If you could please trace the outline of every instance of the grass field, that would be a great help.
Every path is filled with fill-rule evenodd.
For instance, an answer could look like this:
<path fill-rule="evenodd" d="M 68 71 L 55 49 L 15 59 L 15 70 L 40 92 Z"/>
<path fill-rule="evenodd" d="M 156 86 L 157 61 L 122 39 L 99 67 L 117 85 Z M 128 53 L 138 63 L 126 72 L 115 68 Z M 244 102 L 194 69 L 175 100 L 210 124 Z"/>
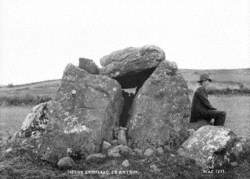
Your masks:
<path fill-rule="evenodd" d="M 237 135 L 250 138 L 250 96 L 228 95 L 221 95 L 217 96 L 211 96 L 209 97 L 212 104 L 219 109 L 227 111 L 227 117 L 226 121 L 225 126 L 233 130 Z M 23 159 L 18 156 L 10 160 L 0 161 L 0 168 L 6 166 L 6 168 L 0 175 L 5 176 L 18 176 L 18 178 L 32 178 L 36 177 L 43 178 L 51 178 L 47 176 L 56 176 L 63 175 L 65 179 L 63 172 L 46 164 L 35 164 L 28 160 Z M 26 116 L 31 110 L 32 106 L 0 106 L 0 145 L 1 143 L 1 139 L 5 138 L 11 135 L 20 128 L 21 125 Z M 192 173 L 196 172 L 200 173 L 199 169 L 193 169 L 193 162 L 187 165 L 187 163 L 182 164 L 183 160 L 180 161 L 175 159 L 177 156 L 173 158 L 168 156 L 165 158 L 170 159 L 160 165 L 164 166 L 164 170 L 168 175 L 174 169 L 175 172 L 179 171 L 183 172 L 185 168 L 186 175 L 190 175 L 188 172 Z M 250 175 L 249 170 L 249 163 L 244 162 L 238 166 L 238 167 L 226 172 L 222 178 L 249 178 Z M 144 168 L 145 164 L 141 165 L 137 168 L 138 164 L 137 160 L 134 165 L 131 159 L 129 159 L 130 163 L 137 169 L 145 173 L 149 171 L 147 168 Z M 102 169 L 103 166 L 113 168 L 105 163 L 99 165 L 98 169 Z M 93 165 L 89 167 L 93 171 Z M 156 162 L 160 162 L 158 157 Z M 95 162 L 94 167 L 97 167 Z M 123 161 L 119 161 L 120 163 Z"/>
<path fill-rule="evenodd" d="M 33 83 L 26 84 L 20 85 L 16 85 L 9 87 L 10 86 L 5 86 L 0 88 L 0 97 L 3 96 L 13 96 L 13 95 L 17 96 L 28 95 L 26 94 L 33 95 L 38 95 L 42 96 L 44 95 L 53 96 L 55 93 L 60 84 L 60 80 L 47 80 L 49 81 L 44 81 Z"/>
<path fill-rule="evenodd" d="M 60 84 L 60 80 L 48 80 L 50 81 L 45 81 L 41 82 L 26 84 L 13 86 L 9 86 L 1 87 L 0 90 L 0 105 L 12 105 L 16 106 L 21 105 L 32 105 L 47 101 L 53 98 L 54 98 L 56 91 L 58 88 Z"/>
<path fill-rule="evenodd" d="M 193 90 L 197 87 L 197 80 L 199 79 L 199 75 L 203 73 L 208 73 L 214 81 L 210 86 L 214 89 L 224 91 L 228 89 L 235 90 L 247 89 L 250 94 L 250 67 L 245 69 L 220 70 L 204 70 L 182 69 L 178 70 L 183 76 L 187 82 L 190 89 Z M 28 97 L 32 100 L 29 101 L 36 101 L 37 97 L 47 97 L 54 98 L 57 90 L 60 84 L 60 80 L 49 80 L 33 83 L 18 85 L 0 86 L 0 104 L 4 103 L 4 101 L 17 101 L 18 105 L 20 103 L 19 101 Z M 29 104 L 34 104 L 33 102 Z"/>
<path fill-rule="evenodd" d="M 226 126 L 234 130 L 238 134 L 242 136 L 246 136 L 250 137 L 250 96 L 230 95 L 226 96 L 221 94 L 219 97 L 211 96 L 211 101 L 218 109 L 225 110 L 227 114 Z M 213 84 L 215 88 L 221 90 L 230 88 L 231 89 L 249 88 L 250 91 L 250 68 L 246 69 L 220 70 L 203 70 L 181 69 L 179 71 L 183 76 L 187 82 L 190 89 L 194 90 L 197 86 L 197 80 L 199 79 L 199 75 L 203 73 L 208 73 L 214 81 Z M 1 101 L 6 99 L 16 101 L 21 101 L 29 96 L 31 100 L 46 96 L 54 98 L 57 90 L 60 84 L 60 80 L 49 80 L 45 81 L 27 84 L 10 86 L 0 86 L 0 105 L 5 103 L 1 103 Z M 2 105 L 0 108 L 0 134 L 5 135 L 7 132 L 12 133 L 19 128 L 26 115 L 30 111 L 31 107 L 21 106 L 6 106 Z"/>
<path fill-rule="evenodd" d="M 0 104 L 7 102 L 12 101 L 14 104 L 16 100 L 17 105 L 18 104 L 23 100 L 25 105 L 26 104 L 30 101 L 27 101 L 27 98 L 29 98 L 31 103 L 28 104 L 34 104 L 34 100 L 35 102 L 40 96 L 40 98 L 44 97 L 49 98 L 54 98 L 56 91 L 58 88 L 60 84 L 60 80 L 48 80 L 50 81 L 45 81 L 34 83 L 19 85 L 9 86 L 5 86 L 0 88 Z"/>
<path fill-rule="evenodd" d="M 226 111 L 226 113 L 227 113 L 225 126 L 232 129 L 237 135 L 246 137 L 250 138 L 250 96 L 237 96 L 239 95 L 231 96 L 225 96 L 222 95 L 218 96 L 211 96 L 210 99 L 211 102 L 217 109 Z"/>
<path fill-rule="evenodd" d="M 233 96 L 225 96 L 221 95 L 219 96 L 210 96 L 210 100 L 213 105 L 219 109 L 227 112 L 227 117 L 225 125 L 226 127 L 230 128 L 238 135 L 250 138 L 250 96 L 241 96 L 237 95 Z M 32 107 L 30 106 L 16 106 L 14 107 L 8 106 L 4 107 L 0 107 L 0 130 L 2 133 L 2 135 L 7 135 L 5 134 L 9 133 L 13 134 L 17 129 L 19 129 L 26 115 L 30 112 Z"/>
<path fill-rule="evenodd" d="M 7 106 L 5 107 L 0 107 L 0 137 L 5 137 L 9 135 L 10 134 L 14 134 L 21 126 L 22 122 L 26 116 L 31 110 L 32 107 L 30 106 Z"/>

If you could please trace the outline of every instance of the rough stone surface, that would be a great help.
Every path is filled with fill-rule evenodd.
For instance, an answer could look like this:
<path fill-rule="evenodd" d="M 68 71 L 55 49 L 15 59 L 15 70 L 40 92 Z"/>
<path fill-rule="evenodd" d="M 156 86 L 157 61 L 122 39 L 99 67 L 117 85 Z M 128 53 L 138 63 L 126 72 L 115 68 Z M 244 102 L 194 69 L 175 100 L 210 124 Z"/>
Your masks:
<path fill-rule="evenodd" d="M 210 125 L 210 123 L 205 120 L 198 120 L 200 121 L 190 123 L 188 124 L 188 128 L 191 129 L 197 130 L 198 129 L 203 126 L 208 125 Z"/>
<path fill-rule="evenodd" d="M 231 130 L 224 127 L 214 126 L 207 125 L 200 128 L 191 136 L 186 140 L 178 150 L 178 153 L 183 156 L 189 158 L 194 159 L 198 164 L 204 168 L 211 167 L 211 165 L 216 166 L 223 166 L 224 164 L 228 164 L 235 161 L 243 151 L 243 143 Z"/>
<path fill-rule="evenodd" d="M 189 136 L 193 135 L 193 134 L 195 131 L 195 129 L 188 129 Z"/>
<path fill-rule="evenodd" d="M 160 146 L 168 145 L 172 148 L 178 147 L 188 136 L 187 128 L 190 112 L 190 101 L 188 95 L 188 88 L 186 83 L 182 76 L 177 71 L 177 67 L 175 64 L 165 61 L 159 65 L 151 76 L 147 79 L 142 87 L 137 94 L 132 105 L 131 114 L 131 118 L 129 119 L 128 130 L 128 134 L 131 141 L 132 148 L 140 148 L 144 150 L 147 148 L 156 148 Z"/>
<path fill-rule="evenodd" d="M 27 137 L 33 134 L 33 136 L 36 131 L 44 131 L 46 127 L 48 120 L 48 118 L 44 116 L 48 116 L 47 105 L 49 103 L 42 103 L 38 105 L 34 107 L 33 106 L 31 113 L 28 114 L 22 124 L 21 129 L 23 131 L 25 131 L 25 136 L 27 136 Z M 36 121 L 36 122 L 34 121 L 35 119 Z"/>
<path fill-rule="evenodd" d="M 69 169 L 73 168 L 75 164 L 74 160 L 70 157 L 64 157 L 60 159 L 57 164 L 58 168 L 63 169 Z"/>
<path fill-rule="evenodd" d="M 99 69 L 97 65 L 95 64 L 93 60 L 85 58 L 79 58 L 79 68 L 83 69 L 88 72 L 92 74 L 99 74 Z"/>
<path fill-rule="evenodd" d="M 159 63 L 165 59 L 165 54 L 163 50 L 156 46 L 148 45 L 149 46 L 144 46 L 140 48 L 136 48 L 132 47 L 127 48 L 113 52 L 109 55 L 103 57 L 100 61 L 101 65 L 105 67 L 101 69 L 100 73 L 114 78 L 121 84 L 122 88 L 132 88 L 138 86 L 138 84 L 142 84 L 159 64 Z"/>
<path fill-rule="evenodd" d="M 113 128 L 117 127 L 122 108 L 123 102 L 121 87 L 116 81 L 105 76 L 97 75 L 92 75 L 85 71 L 70 64 L 65 69 L 60 88 L 59 87 L 55 101 L 52 101 L 40 104 L 34 108 L 32 112 L 26 118 L 19 133 L 19 137 L 26 139 L 33 145 L 33 152 L 43 159 L 52 162 L 56 161 L 67 154 L 68 147 L 72 149 L 73 156 L 89 155 L 89 154 L 99 152 L 102 144 L 103 140 L 110 141 L 113 139 Z"/>
<path fill-rule="evenodd" d="M 112 52 L 111 54 L 105 56 L 100 59 L 100 63 L 102 66 L 106 66 L 115 62 L 119 62 L 128 61 L 133 62 L 138 60 L 142 60 L 143 63 L 147 63 L 148 61 L 146 60 L 152 60 L 161 61 L 165 59 L 165 54 L 163 51 L 163 50 L 156 46 L 151 45 L 147 45 L 139 48 L 131 47 L 130 47 Z"/>

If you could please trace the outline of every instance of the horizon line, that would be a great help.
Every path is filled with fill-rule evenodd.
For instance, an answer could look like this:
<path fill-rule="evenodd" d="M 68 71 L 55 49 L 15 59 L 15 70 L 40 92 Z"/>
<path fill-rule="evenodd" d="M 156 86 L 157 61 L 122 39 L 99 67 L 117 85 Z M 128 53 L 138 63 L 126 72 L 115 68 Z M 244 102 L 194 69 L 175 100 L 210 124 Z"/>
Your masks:
<path fill-rule="evenodd" d="M 40 83 L 45 82 L 51 82 L 61 80 L 61 78 L 57 78 L 59 79 L 52 79 L 46 80 L 34 81 L 23 83 L 17 83 L 15 84 L 11 82 L 7 84 L 0 84 L 0 87 L 7 87 L 9 85 L 13 85 L 13 87 L 19 87 L 27 85 L 31 85 Z M 196 71 L 218 71 L 222 70 L 226 71 L 235 70 L 250 70 L 250 67 L 246 67 L 248 68 L 230 68 L 226 69 L 228 68 L 214 69 L 199 69 L 183 68 L 178 68 L 178 70 L 188 70 L 193 71 L 191 70 Z"/>

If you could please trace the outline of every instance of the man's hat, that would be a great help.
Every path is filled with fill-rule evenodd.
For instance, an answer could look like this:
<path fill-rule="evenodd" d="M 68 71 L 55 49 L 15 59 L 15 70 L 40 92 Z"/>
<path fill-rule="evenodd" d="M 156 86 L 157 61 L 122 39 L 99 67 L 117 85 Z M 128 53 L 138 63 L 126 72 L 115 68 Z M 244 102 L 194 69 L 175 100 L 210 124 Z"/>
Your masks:
<path fill-rule="evenodd" d="M 209 76 L 208 74 L 204 74 L 200 75 L 200 80 L 198 82 L 200 83 L 207 80 L 211 82 L 212 80 Z"/>

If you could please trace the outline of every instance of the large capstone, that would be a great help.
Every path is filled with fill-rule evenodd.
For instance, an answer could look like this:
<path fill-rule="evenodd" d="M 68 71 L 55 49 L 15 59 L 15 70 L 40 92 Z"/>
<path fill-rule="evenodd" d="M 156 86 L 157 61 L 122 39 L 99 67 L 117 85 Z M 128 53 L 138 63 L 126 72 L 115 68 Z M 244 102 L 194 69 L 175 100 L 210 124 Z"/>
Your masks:
<path fill-rule="evenodd" d="M 229 164 L 245 157 L 244 155 L 248 153 L 249 156 L 249 141 L 242 139 L 238 138 L 231 130 L 224 127 L 207 125 L 200 128 L 196 131 L 184 142 L 178 150 L 179 154 L 185 157 L 190 158 L 195 160 L 197 164 L 204 168 L 208 168 L 221 167 Z"/>
<path fill-rule="evenodd" d="M 139 48 L 131 47 L 116 51 L 115 51 L 108 55 L 100 59 L 100 62 L 103 67 L 100 73 L 108 76 L 117 80 L 121 84 L 122 88 L 129 88 L 140 87 L 148 77 L 152 74 L 154 70 L 165 58 L 165 54 L 163 50 L 158 47 L 150 45 L 146 46 Z"/>
<path fill-rule="evenodd" d="M 118 82 L 105 76 L 99 75 L 92 75 L 82 69 L 78 68 L 69 63 L 64 72 L 60 88 L 58 90 L 55 101 L 52 101 L 40 104 L 34 108 L 32 112 L 26 118 L 19 133 L 22 139 L 33 145 L 32 151 L 43 159 L 55 163 L 61 158 L 67 155 L 69 151 L 72 157 L 85 155 L 100 152 L 103 140 L 111 142 L 113 138 L 113 129 L 118 126 L 119 120 L 123 105 L 123 100 L 121 88 Z"/>
<path fill-rule="evenodd" d="M 188 95 L 188 88 L 186 83 L 181 74 L 177 73 L 177 66 L 173 63 L 166 61 L 160 62 L 160 64 L 149 78 L 145 82 L 136 95 L 132 105 L 131 114 L 128 125 L 128 133 L 130 138 L 130 142 L 133 147 L 144 149 L 149 148 L 155 148 L 167 145 L 168 147 L 175 148 L 179 146 L 184 141 L 188 135 L 187 126 L 190 110 L 190 101 Z"/>

